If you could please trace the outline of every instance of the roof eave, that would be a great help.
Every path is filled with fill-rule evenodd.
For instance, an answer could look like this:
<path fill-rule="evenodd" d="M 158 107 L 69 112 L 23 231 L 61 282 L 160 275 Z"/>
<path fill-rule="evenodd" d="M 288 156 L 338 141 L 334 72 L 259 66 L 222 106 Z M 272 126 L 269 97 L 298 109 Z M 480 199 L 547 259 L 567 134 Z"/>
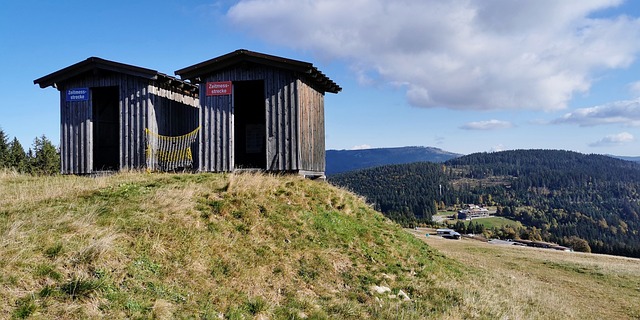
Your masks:
<path fill-rule="evenodd" d="M 41 88 L 45 88 L 90 71 L 104 70 L 123 73 L 152 80 L 157 80 L 158 75 L 158 71 L 150 69 L 124 64 L 95 57 L 90 57 L 90 58 L 54 72 L 50 74 L 34 80 L 34 84 L 38 84 Z"/>
<path fill-rule="evenodd" d="M 243 62 L 251 62 L 299 72 L 304 72 L 313 67 L 312 64 L 307 62 L 280 57 L 251 51 L 244 49 L 240 49 L 230 53 L 175 71 L 174 75 L 178 75 L 183 79 L 193 80 L 198 77 L 215 72 L 236 64 Z"/>
<path fill-rule="evenodd" d="M 193 82 L 200 82 L 202 77 L 229 67 L 243 63 L 253 63 L 270 66 L 275 68 L 292 71 L 302 74 L 325 92 L 338 93 L 343 89 L 310 63 L 251 51 L 242 49 L 230 53 L 175 71 L 175 75 L 179 76 L 184 80 L 189 80 Z"/>

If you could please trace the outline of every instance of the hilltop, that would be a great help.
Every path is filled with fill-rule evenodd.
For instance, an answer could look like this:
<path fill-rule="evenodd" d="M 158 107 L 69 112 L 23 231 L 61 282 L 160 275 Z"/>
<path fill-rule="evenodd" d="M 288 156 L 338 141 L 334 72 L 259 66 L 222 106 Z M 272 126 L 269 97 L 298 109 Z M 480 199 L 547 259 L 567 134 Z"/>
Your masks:
<path fill-rule="evenodd" d="M 38 318 L 191 318 L 216 319 L 220 316 L 230 319 L 260 317 L 264 319 L 393 318 L 399 313 L 411 318 L 427 315 L 467 314 L 458 289 L 448 286 L 446 280 L 460 274 L 464 268 L 447 260 L 412 237 L 352 194 L 326 184 L 289 176 L 202 174 L 148 174 L 128 173 L 96 178 L 72 176 L 35 177 L 3 172 L 0 176 L 0 314 L 23 318 L 34 316 Z M 389 288 L 390 292 L 374 293 L 374 286 Z M 394 298 L 402 292 L 412 300 Z"/>
<path fill-rule="evenodd" d="M 570 296 L 550 300 L 543 287 L 520 290 L 518 281 L 525 270 L 514 268 L 513 273 L 500 267 L 500 274 L 476 266 L 447 253 L 446 257 L 377 212 L 355 195 L 322 182 L 305 180 L 298 177 L 251 174 L 156 174 L 128 173 L 96 178 L 72 176 L 38 177 L 20 175 L 4 171 L 0 177 L 0 314 L 15 318 L 86 318 L 317 319 L 526 318 L 595 318 L 599 315 L 633 317 L 639 314 L 639 271 L 613 270 L 597 258 L 586 258 L 590 267 L 584 275 L 580 265 L 558 263 L 551 256 L 542 264 L 532 264 L 537 268 L 569 268 L 559 286 L 573 287 L 572 280 L 598 284 L 608 294 L 593 296 L 601 304 L 590 304 L 588 296 L 564 291 L 586 301 L 586 305 L 573 301 Z M 594 310 L 588 305 L 597 306 L 609 303 L 608 310 Z M 549 272 L 548 282 L 555 282 L 557 272 Z M 496 277 L 503 277 L 506 282 L 495 282 Z M 470 246 L 467 254 L 474 254 L 474 246 Z M 621 280 L 626 287 L 618 288 Z"/>

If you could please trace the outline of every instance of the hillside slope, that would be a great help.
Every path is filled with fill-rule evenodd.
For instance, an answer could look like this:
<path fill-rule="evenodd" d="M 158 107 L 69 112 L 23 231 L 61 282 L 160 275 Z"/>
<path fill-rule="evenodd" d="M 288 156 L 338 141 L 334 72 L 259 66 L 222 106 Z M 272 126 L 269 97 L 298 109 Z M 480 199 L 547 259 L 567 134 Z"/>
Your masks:
<path fill-rule="evenodd" d="M 449 186 L 449 178 L 443 170 L 442 164 L 426 162 L 415 162 L 417 163 L 388 165 L 337 174 L 329 177 L 329 181 L 334 184 L 348 189 L 363 196 L 379 210 L 393 220 L 406 226 L 413 225 L 417 223 L 429 223 L 432 216 L 436 214 L 437 209 L 435 203 L 441 200 L 440 193 L 441 187 Z"/>
<path fill-rule="evenodd" d="M 599 313 L 624 317 L 638 316 L 638 308 L 631 303 L 613 304 L 606 313 L 584 307 L 558 308 L 563 299 L 552 301 L 537 292 L 527 294 L 493 283 L 496 276 L 444 257 L 376 212 L 354 195 L 326 184 L 288 176 L 200 174 L 123 174 L 98 178 L 67 176 L 51 177 L 31 177 L 0 171 L 0 317 L 48 319 L 53 318 L 86 318 L 329 319 L 519 318 L 536 319 L 596 318 Z M 608 288 L 618 284 L 600 281 L 600 273 L 585 278 Z M 639 291 L 623 291 L 630 301 L 638 301 Z M 637 276 L 625 279 L 631 287 L 640 287 Z M 615 302 L 616 297 L 596 296 L 598 300 Z"/>
<path fill-rule="evenodd" d="M 526 301 L 541 299 L 550 312 L 545 318 L 570 319 L 593 318 L 598 319 L 640 319 L 640 259 L 615 256 L 579 253 L 569 253 L 560 251 L 527 247 L 491 244 L 466 238 L 458 241 L 452 241 L 435 236 L 425 237 L 426 229 L 409 231 L 449 258 L 473 269 L 475 273 L 481 275 L 471 282 L 465 284 L 465 288 L 472 290 L 476 287 L 487 288 L 496 300 L 509 298 L 515 308 L 535 308 Z M 481 302 L 490 306 L 493 300 Z M 507 292 L 516 291 L 513 297 Z M 585 315 L 585 310 L 591 314 Z"/>
<path fill-rule="evenodd" d="M 398 313 L 414 319 L 426 315 L 467 314 L 460 307 L 459 290 L 448 286 L 442 281 L 462 272 L 462 266 L 448 262 L 352 195 L 327 184 L 289 177 L 208 174 L 164 175 L 126 174 L 97 178 L 68 176 L 54 177 L 29 177 L 0 171 L 0 314 L 21 318 L 32 316 L 39 318 L 136 318 L 140 317 L 217 319 L 220 315 L 230 319 L 258 317 L 280 319 L 326 319 L 395 318 Z M 387 286 L 392 292 L 375 293 L 372 286 Z M 411 298 L 410 302 L 393 297 L 401 290 Z"/>
<path fill-rule="evenodd" d="M 409 163 L 426 161 L 429 162 L 443 162 L 461 155 L 430 147 L 421 147 L 415 146 L 413 147 L 379 148 L 358 150 L 326 150 L 326 174 L 329 175 L 361 169 L 384 165 Z"/>
<path fill-rule="evenodd" d="M 483 195 L 492 194 L 492 199 L 505 208 L 500 214 L 510 217 L 541 230 L 541 235 L 550 241 L 561 242 L 564 237 L 576 236 L 586 239 L 594 252 L 640 257 L 640 164 L 600 155 L 587 155 L 574 152 L 558 150 L 515 150 L 502 152 L 474 154 L 451 160 L 446 163 L 459 185 L 466 184 L 477 184 L 472 193 L 479 197 Z M 492 187 L 487 181 L 503 179 Z"/>
<path fill-rule="evenodd" d="M 514 150 L 499 152 L 473 154 L 452 159 L 443 164 L 419 163 L 384 166 L 339 174 L 329 177 L 331 182 L 364 196 L 387 216 L 405 225 L 429 221 L 437 209 L 459 207 L 463 204 L 481 204 L 498 207 L 497 214 L 517 220 L 529 228 L 518 232 L 520 236 L 537 240 L 542 239 L 571 246 L 576 237 L 586 240 L 594 252 L 640 257 L 640 164 L 600 155 L 590 155 L 558 150 Z M 501 230 L 493 230 L 492 234 L 499 234 Z"/>

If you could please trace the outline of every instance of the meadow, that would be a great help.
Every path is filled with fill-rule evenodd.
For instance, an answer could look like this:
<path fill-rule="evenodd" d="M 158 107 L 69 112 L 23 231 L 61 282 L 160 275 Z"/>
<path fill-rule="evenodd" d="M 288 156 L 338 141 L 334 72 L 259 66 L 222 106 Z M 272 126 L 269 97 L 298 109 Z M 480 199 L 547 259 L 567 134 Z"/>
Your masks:
<path fill-rule="evenodd" d="M 371 208 L 362 198 L 326 183 L 306 180 L 299 177 L 256 174 L 152 174 L 129 172 L 100 177 L 74 176 L 33 176 L 0 171 L 0 318 L 34 319 L 69 318 L 109 318 L 290 319 L 595 319 L 604 317 L 631 318 L 640 316 L 640 273 L 638 260 L 590 255 L 557 255 L 551 252 L 519 251 L 509 248 L 484 246 L 465 240 L 454 242 L 420 236 L 416 237 Z"/>
<path fill-rule="evenodd" d="M 621 319 L 640 319 L 640 259 L 615 256 L 551 250 L 528 247 L 496 245 L 466 238 L 459 240 L 450 240 L 435 236 L 424 236 L 434 230 L 422 228 L 408 231 L 450 259 L 472 269 L 461 286 L 468 290 L 468 295 L 476 295 L 472 292 L 484 291 L 482 295 L 473 297 L 478 305 L 482 305 L 490 309 L 503 308 L 503 301 L 509 301 L 512 310 L 506 309 L 505 314 L 514 313 L 512 318 L 598 319 L 612 318 Z"/>

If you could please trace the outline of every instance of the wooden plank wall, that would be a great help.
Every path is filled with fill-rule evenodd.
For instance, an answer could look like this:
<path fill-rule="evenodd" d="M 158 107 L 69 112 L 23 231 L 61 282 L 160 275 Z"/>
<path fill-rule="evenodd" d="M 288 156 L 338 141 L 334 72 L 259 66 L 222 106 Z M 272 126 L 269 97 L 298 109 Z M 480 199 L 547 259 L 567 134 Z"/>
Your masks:
<path fill-rule="evenodd" d="M 93 172 L 93 151 L 91 94 L 88 101 L 66 102 L 65 91 L 71 88 L 85 88 L 118 86 L 120 98 L 119 106 L 120 112 L 120 134 L 118 138 L 120 142 L 120 169 L 128 169 L 141 168 L 146 165 L 145 152 L 145 127 L 157 131 L 168 123 L 166 119 L 172 115 L 165 110 L 175 107 L 175 102 L 180 107 L 198 108 L 198 100 L 196 96 L 182 94 L 165 88 L 157 88 L 152 81 L 123 74 L 100 74 L 102 75 L 80 77 L 59 85 L 60 92 L 61 128 L 60 148 L 61 154 L 61 173 L 66 174 L 85 174 Z M 197 112 L 189 111 L 189 115 L 171 124 L 177 131 L 188 128 L 197 127 Z"/>
<path fill-rule="evenodd" d="M 92 162 L 91 152 L 92 148 L 92 140 L 90 136 L 92 131 L 91 115 L 92 113 L 90 101 L 86 101 L 66 102 L 66 92 L 65 88 L 61 88 L 60 93 L 60 142 L 61 168 L 61 173 L 66 174 L 78 174 L 91 172 Z M 80 85 L 72 85 L 68 88 L 83 87 Z"/>
<path fill-rule="evenodd" d="M 325 132 L 324 109 L 324 94 L 316 90 L 306 82 L 298 80 L 299 99 L 298 103 L 301 115 L 300 122 L 301 170 L 325 174 Z"/>
<path fill-rule="evenodd" d="M 245 66 L 226 70 L 207 76 L 200 85 L 201 112 L 200 121 L 202 127 L 201 131 L 200 170 L 218 172 L 230 171 L 234 170 L 233 153 L 233 96 L 206 96 L 206 82 L 264 80 L 265 87 L 266 128 L 267 146 L 266 155 L 267 171 L 307 171 L 324 173 L 325 168 L 324 111 L 324 95 L 302 81 L 292 72 L 265 66 Z"/>
<path fill-rule="evenodd" d="M 222 172 L 234 170 L 233 154 L 234 150 L 233 123 L 233 95 L 206 97 L 206 82 L 223 81 L 240 81 L 263 80 L 265 84 L 265 93 L 267 152 L 267 170 L 297 170 L 299 162 L 296 139 L 297 115 L 295 104 L 295 78 L 293 74 L 265 66 L 254 66 L 229 69 L 210 75 L 200 84 L 201 114 L 201 130 L 200 171 Z"/>
<path fill-rule="evenodd" d="M 152 120 L 149 116 L 148 84 L 137 79 L 130 79 L 128 76 L 120 88 L 120 169 L 125 170 L 145 167 L 146 163 L 145 150 L 146 146 L 145 139 L 146 141 L 145 129 Z"/>
<path fill-rule="evenodd" d="M 178 92 L 170 86 L 165 84 L 161 85 L 150 84 L 148 88 L 149 92 L 149 104 L 151 108 L 149 108 L 150 115 L 153 114 L 153 121 L 155 126 L 154 131 L 162 135 L 173 136 L 183 135 L 189 133 L 197 128 L 199 124 L 199 101 L 197 97 L 188 95 Z"/>
<path fill-rule="evenodd" d="M 233 104 L 232 95 L 214 96 L 206 96 L 206 81 L 200 84 L 200 107 L 200 120 L 201 128 L 199 134 L 199 141 L 201 141 L 199 148 L 199 170 L 210 172 L 224 172 L 231 171 L 233 167 L 232 150 L 234 145 L 233 134 L 233 117 L 232 106 Z M 222 80 L 206 80 L 209 81 L 224 81 Z"/>
<path fill-rule="evenodd" d="M 295 171 L 300 170 L 299 133 L 299 117 L 297 101 L 298 90 L 295 76 L 290 72 L 274 69 L 265 80 L 266 94 L 267 140 L 267 169 L 274 171 Z"/>
<path fill-rule="evenodd" d="M 93 129 L 92 121 L 91 90 L 89 90 L 89 99 L 85 101 L 66 102 L 66 90 L 73 88 L 85 88 L 117 86 L 124 80 L 115 74 L 111 76 L 98 79 L 90 76 L 79 77 L 58 85 L 60 92 L 61 126 L 61 139 L 60 143 L 61 161 L 61 172 L 64 174 L 84 174 L 93 172 L 93 139 L 92 135 Z"/>

